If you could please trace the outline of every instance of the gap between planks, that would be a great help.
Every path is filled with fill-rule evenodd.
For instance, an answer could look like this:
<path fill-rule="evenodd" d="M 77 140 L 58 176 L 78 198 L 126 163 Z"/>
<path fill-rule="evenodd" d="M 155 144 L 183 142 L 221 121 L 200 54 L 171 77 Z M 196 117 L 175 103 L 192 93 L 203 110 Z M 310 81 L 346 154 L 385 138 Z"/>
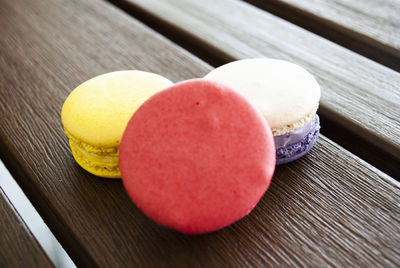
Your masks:
<path fill-rule="evenodd" d="M 366 34 L 358 32 L 350 27 L 348 27 L 340 22 L 334 22 L 328 19 L 323 15 L 317 15 L 314 13 L 280 0 L 242 0 L 257 7 L 291 22 L 307 30 L 317 34 L 340 45 L 382 64 L 397 71 L 400 71 L 400 51 L 393 46 L 384 43 Z"/>
<path fill-rule="evenodd" d="M 2 188 L 0 186 L 0 213 L 1 217 L 0 226 L 1 233 L 0 240 L 0 267 L 55 267 L 25 224 L 16 210 L 9 200 Z"/>

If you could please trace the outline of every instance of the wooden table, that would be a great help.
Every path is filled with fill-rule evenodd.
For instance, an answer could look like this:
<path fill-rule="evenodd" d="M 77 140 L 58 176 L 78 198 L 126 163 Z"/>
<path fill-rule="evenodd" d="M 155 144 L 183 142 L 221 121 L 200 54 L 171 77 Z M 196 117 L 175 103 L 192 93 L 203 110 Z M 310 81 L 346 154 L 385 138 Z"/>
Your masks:
<path fill-rule="evenodd" d="M 54 267 L 35 239 L 25 225 L 25 224 L 7 198 L 1 187 L 0 189 L 0 216 L 1 214 L 0 230 L 1 234 L 0 239 L 1 250 L 0 251 L 0 267 L 23 267 L 30 263 L 30 267 Z"/>
<path fill-rule="evenodd" d="M 300 1 L 278 0 L 272 1 L 196 0 L 70 0 L 3 0 L 0 4 L 0 157 L 77 266 L 90 267 L 207 267 L 288 266 L 395 267 L 400 265 L 400 128 L 399 20 L 400 3 L 392 0 L 381 0 L 358 3 L 349 0 L 313 1 L 305 5 Z M 159 73 L 174 81 L 203 76 L 214 67 L 235 59 L 261 56 L 286 59 L 305 67 L 316 76 L 322 87 L 321 107 L 322 134 L 317 144 L 309 154 L 297 161 L 277 168 L 270 188 L 252 213 L 241 221 L 220 231 L 203 235 L 187 236 L 161 227 L 144 216 L 127 197 L 120 180 L 100 179 L 84 171 L 74 162 L 60 122 L 60 108 L 71 90 L 84 81 L 98 74 L 121 69 L 137 69 Z M 0 201 L 2 217 L 0 247 L 0 266 L 42 266 L 52 265 L 2 193 Z M 10 246 L 14 234 L 22 241 L 14 247 Z M 320 11 L 333 9 L 339 10 L 334 14 Z"/>

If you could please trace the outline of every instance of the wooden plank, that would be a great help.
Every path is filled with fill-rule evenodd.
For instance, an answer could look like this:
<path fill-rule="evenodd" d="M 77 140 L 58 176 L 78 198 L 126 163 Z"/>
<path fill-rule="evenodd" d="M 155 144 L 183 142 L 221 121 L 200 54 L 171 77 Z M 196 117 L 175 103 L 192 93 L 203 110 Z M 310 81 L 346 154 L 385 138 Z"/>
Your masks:
<path fill-rule="evenodd" d="M 0 213 L 1 217 L 0 226 L 0 267 L 54 267 L 51 262 L 29 230 L 13 206 L 9 201 L 2 188 L 0 186 Z"/>
<path fill-rule="evenodd" d="M 395 0 L 356 1 L 344 0 L 312 0 L 308 1 L 294 0 L 246 0 L 246 1 L 309 30 L 379 62 L 400 72 L 400 22 L 399 18 L 400 10 L 400 2 Z"/>
<path fill-rule="evenodd" d="M 289 60 L 303 66 L 316 76 L 322 88 L 322 96 L 320 110 L 322 122 L 326 123 L 328 132 L 322 131 L 331 138 L 339 142 L 391 175 L 400 178 L 399 168 L 393 168 L 400 165 L 400 92 L 400 73 L 394 71 L 276 17 L 241 1 L 229 0 L 214 1 L 174 0 L 111 0 L 116 4 L 128 12 L 164 32 L 171 32 L 170 35 L 176 34 L 191 41 L 190 47 L 194 47 L 225 62 L 235 59 L 264 56 Z"/>
<path fill-rule="evenodd" d="M 137 68 L 159 73 L 177 81 L 188 78 L 201 77 L 212 68 L 120 11 L 104 2 L 47 0 L 37 1 L 2 1 L 0 5 L 0 69 L 0 156 L 41 215 L 78 266 L 128 267 L 145 266 L 231 267 L 284 265 L 309 266 L 332 266 L 394 265 L 400 262 L 400 185 L 390 177 L 364 162 L 322 136 L 314 149 L 299 161 L 277 168 L 271 187 L 253 213 L 238 223 L 219 232 L 196 236 L 183 235 L 160 227 L 143 215 L 130 201 L 119 180 L 100 179 L 84 171 L 73 160 L 60 121 L 60 109 L 65 98 L 76 85 L 92 76 L 112 70 Z"/>

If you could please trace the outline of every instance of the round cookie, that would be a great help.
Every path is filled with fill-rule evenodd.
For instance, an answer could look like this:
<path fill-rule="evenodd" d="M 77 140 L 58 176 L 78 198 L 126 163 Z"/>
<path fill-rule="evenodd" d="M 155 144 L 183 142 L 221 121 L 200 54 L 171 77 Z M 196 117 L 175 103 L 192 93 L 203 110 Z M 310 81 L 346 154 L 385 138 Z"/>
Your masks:
<path fill-rule="evenodd" d="M 120 146 L 120 166 L 123 183 L 131 199 L 147 216 L 162 225 L 186 233 L 204 233 L 220 229 L 242 218 L 252 210 L 269 186 L 275 166 L 275 148 L 270 128 L 259 112 L 243 97 L 224 85 L 200 79 L 194 79 L 179 83 L 152 96 L 134 114 L 128 124 L 122 138 Z"/>
<path fill-rule="evenodd" d="M 95 77 L 83 83 L 73 90 L 67 98 L 62 108 L 61 114 L 61 118 L 64 129 L 69 141 L 72 153 L 75 159 L 80 166 L 89 172 L 100 177 L 113 178 L 120 178 L 120 173 L 118 165 L 118 157 L 119 145 L 122 135 L 127 123 L 132 115 L 139 106 L 152 95 L 160 90 L 172 85 L 173 83 L 167 79 L 159 75 L 141 71 L 132 70 L 128 71 L 120 71 L 108 73 Z"/>
<path fill-rule="evenodd" d="M 204 79 L 216 81 L 222 83 L 231 87 L 249 99 L 261 112 L 270 125 L 276 142 L 277 164 L 283 164 L 294 160 L 302 156 L 312 148 L 318 138 L 320 126 L 318 116 L 315 114 L 318 108 L 320 96 L 320 88 L 314 77 L 305 69 L 295 64 L 281 60 L 262 58 L 256 59 L 248 59 L 235 61 L 219 67 L 207 74 Z"/>

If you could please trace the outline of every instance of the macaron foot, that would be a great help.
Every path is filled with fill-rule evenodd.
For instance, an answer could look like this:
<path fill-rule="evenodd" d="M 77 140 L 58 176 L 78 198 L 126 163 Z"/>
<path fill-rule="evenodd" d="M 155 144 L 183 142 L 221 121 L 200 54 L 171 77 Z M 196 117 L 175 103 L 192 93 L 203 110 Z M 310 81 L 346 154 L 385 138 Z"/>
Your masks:
<path fill-rule="evenodd" d="M 319 119 L 318 115 L 315 115 L 313 119 L 312 126 L 309 132 L 305 135 L 303 139 L 295 143 L 284 146 L 276 149 L 276 164 L 279 165 L 288 163 L 298 159 L 303 156 L 310 151 L 315 144 L 318 138 L 320 130 L 320 126 Z"/>
<path fill-rule="evenodd" d="M 121 178 L 118 162 L 118 155 L 114 156 L 106 155 L 102 155 L 91 153 L 86 151 L 81 147 L 75 143 L 70 138 L 70 146 L 72 154 L 77 163 L 84 169 L 89 172 L 97 176 L 105 178 Z"/>

